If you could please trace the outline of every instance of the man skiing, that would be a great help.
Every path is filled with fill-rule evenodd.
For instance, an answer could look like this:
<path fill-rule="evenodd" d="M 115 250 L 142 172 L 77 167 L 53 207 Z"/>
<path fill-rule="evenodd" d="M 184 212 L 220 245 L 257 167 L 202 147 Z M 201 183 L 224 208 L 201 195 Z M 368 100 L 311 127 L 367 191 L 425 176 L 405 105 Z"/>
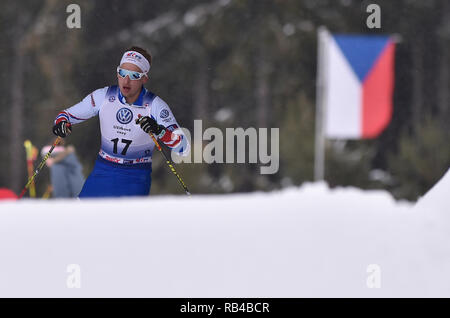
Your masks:
<path fill-rule="evenodd" d="M 59 113 L 54 122 L 53 134 L 65 138 L 72 130 L 72 126 L 99 114 L 101 135 L 101 148 L 93 169 L 83 186 L 79 198 L 96 197 L 144 196 L 149 194 L 151 185 L 152 155 L 155 144 L 147 133 L 155 134 L 159 140 L 169 147 L 172 151 L 185 156 L 189 151 L 189 145 L 169 107 L 163 100 L 142 86 L 148 81 L 148 73 L 152 63 L 151 56 L 146 50 L 135 46 L 126 50 L 117 69 L 118 85 L 111 86 L 98 89 L 87 96 L 79 103 Z"/>

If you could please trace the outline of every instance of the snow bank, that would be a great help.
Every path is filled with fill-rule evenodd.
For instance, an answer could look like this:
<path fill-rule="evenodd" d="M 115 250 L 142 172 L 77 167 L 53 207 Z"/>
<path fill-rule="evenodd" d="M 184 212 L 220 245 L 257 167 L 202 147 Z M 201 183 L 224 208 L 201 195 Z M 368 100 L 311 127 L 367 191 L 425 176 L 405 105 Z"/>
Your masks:
<path fill-rule="evenodd" d="M 27 200 L 0 203 L 0 297 L 279 297 L 343 297 L 450 296 L 450 245 L 449 216 L 441 212 L 448 206 L 449 172 L 416 206 L 406 202 L 396 202 L 386 191 L 364 191 L 354 188 L 329 189 L 325 183 L 314 183 L 277 192 L 234 195 L 182 196 L 167 196 L 128 200 L 58 201 Z M 79 268 L 80 288 L 68 288 L 76 275 L 71 264 Z"/>
<path fill-rule="evenodd" d="M 450 168 L 445 175 L 426 193 L 426 195 L 419 199 L 416 205 L 416 209 L 428 210 L 431 212 L 437 212 L 449 215 L 450 211 Z"/>

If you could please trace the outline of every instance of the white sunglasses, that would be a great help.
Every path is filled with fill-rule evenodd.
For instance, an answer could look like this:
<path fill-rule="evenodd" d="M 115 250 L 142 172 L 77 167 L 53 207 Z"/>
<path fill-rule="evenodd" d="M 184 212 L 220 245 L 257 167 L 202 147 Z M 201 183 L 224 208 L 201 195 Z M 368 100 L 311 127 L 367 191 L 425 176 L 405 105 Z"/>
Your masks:
<path fill-rule="evenodd" d="M 118 65 L 117 70 L 117 72 L 121 78 L 125 78 L 127 75 L 130 79 L 131 80 L 138 80 L 147 75 L 146 73 L 136 72 L 138 71 L 132 71 L 121 68 Z"/>

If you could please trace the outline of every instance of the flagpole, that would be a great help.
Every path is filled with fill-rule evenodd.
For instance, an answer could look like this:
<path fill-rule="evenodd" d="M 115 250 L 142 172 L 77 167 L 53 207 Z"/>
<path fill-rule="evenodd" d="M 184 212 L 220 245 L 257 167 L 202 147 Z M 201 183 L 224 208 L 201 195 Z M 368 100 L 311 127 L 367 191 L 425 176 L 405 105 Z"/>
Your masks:
<path fill-rule="evenodd" d="M 328 32 L 325 26 L 320 26 L 318 29 L 318 59 L 317 64 L 316 87 L 316 103 L 315 148 L 314 178 L 315 181 L 324 180 L 325 172 L 325 145 L 324 122 L 325 101 L 324 86 L 326 65 L 325 64 L 325 40 Z"/>

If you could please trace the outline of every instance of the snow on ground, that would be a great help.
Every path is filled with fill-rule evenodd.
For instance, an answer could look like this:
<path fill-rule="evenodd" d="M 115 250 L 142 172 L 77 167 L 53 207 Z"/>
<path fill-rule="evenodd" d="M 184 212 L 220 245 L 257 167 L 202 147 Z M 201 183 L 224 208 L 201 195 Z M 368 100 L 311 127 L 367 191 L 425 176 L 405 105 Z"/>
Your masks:
<path fill-rule="evenodd" d="M 162 196 L 145 199 L 127 199 L 80 201 L 72 200 L 26 200 L 0 203 L 0 297 L 310 297 L 450 297 L 450 221 L 449 208 L 450 171 L 440 182 L 415 205 L 407 202 L 396 202 L 386 191 L 364 191 L 350 187 L 330 190 L 325 183 L 312 183 L 276 192 L 233 195 Z M 81 288 L 68 288 L 67 281 L 73 282 L 74 273 L 70 264 L 79 265 Z"/>

